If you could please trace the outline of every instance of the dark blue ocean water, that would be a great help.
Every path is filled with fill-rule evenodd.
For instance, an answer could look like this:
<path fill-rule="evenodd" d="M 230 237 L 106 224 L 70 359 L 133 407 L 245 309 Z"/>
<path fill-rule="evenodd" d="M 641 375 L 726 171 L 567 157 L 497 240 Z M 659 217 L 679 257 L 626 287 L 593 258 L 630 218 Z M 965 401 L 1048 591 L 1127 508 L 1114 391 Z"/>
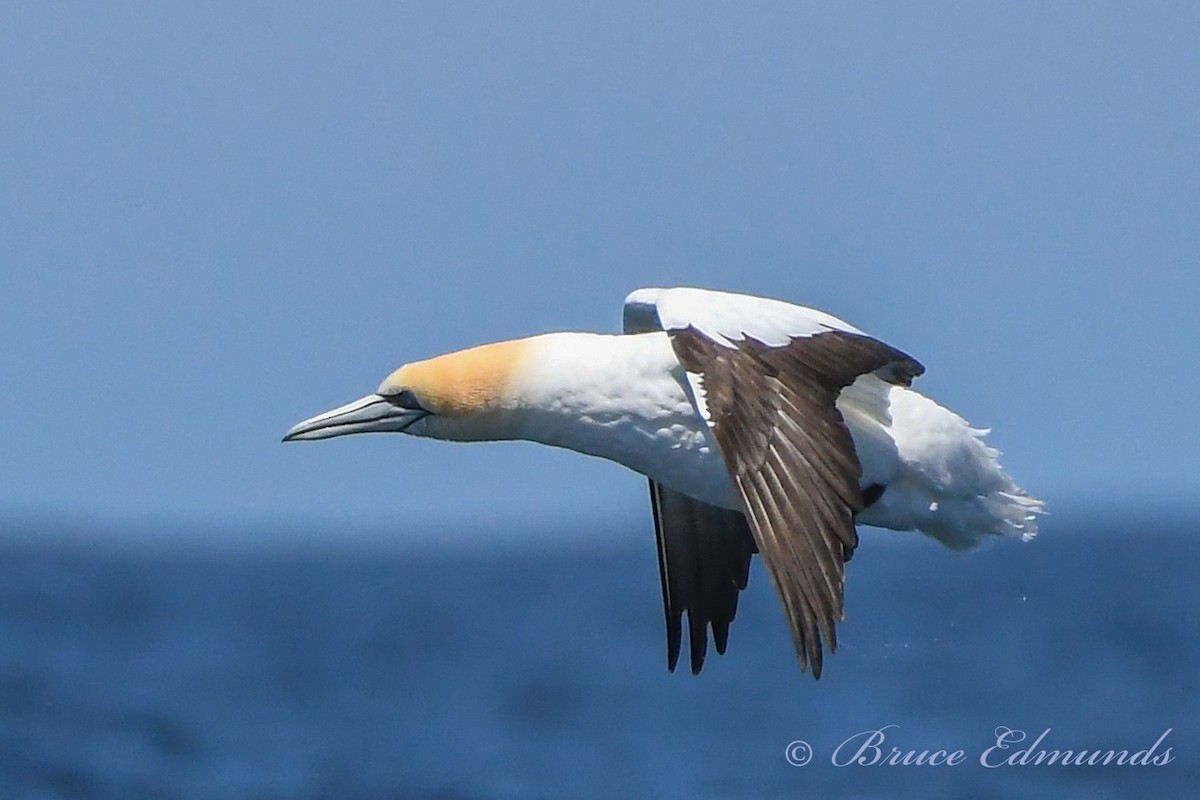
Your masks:
<path fill-rule="evenodd" d="M 1004 542 L 967 555 L 951 553 L 918 536 L 868 531 L 848 571 L 848 619 L 841 629 L 842 647 L 818 683 L 797 670 L 784 624 L 761 568 L 755 570 L 724 657 L 711 656 L 702 677 L 666 673 L 656 561 L 648 522 L 640 520 L 608 546 L 544 547 L 545 537 L 522 544 L 445 550 L 339 546 L 338 530 L 300 550 L 118 545 L 78 524 L 66 533 L 33 523 L 11 524 L 0 542 L 0 798 L 499 798 L 952 796 L 1183 797 L 1200 784 L 1199 523 L 1097 517 L 1047 518 L 1042 538 L 1031 544 Z M 1156 755 L 1170 747 L 1171 762 L 1161 766 L 980 766 L 999 726 L 1041 734 L 1044 749 L 1145 749 L 1170 728 Z M 830 754 L 847 737 L 888 726 L 884 748 L 965 750 L 965 762 L 954 766 L 833 766 Z M 789 766 L 784 751 L 795 739 L 809 742 L 815 757 L 804 767 Z"/>

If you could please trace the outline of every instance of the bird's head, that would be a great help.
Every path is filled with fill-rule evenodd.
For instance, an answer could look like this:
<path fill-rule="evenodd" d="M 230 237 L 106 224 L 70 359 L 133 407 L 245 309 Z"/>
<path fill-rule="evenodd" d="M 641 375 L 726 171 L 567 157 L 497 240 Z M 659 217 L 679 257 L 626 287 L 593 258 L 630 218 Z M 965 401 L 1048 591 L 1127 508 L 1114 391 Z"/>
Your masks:
<path fill-rule="evenodd" d="M 316 440 L 356 433 L 400 432 L 418 436 L 465 441 L 511 438 L 507 431 L 521 406 L 513 389 L 526 356 L 527 340 L 517 340 L 486 345 L 404 365 L 387 376 L 375 393 L 302 421 L 288 431 L 282 441 Z"/>

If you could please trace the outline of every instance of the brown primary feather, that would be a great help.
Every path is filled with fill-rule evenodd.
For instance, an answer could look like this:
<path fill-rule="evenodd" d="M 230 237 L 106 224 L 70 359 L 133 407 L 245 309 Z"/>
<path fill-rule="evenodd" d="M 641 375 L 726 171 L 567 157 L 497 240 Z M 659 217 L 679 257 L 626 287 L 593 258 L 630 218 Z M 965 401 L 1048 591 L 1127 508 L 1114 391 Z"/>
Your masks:
<path fill-rule="evenodd" d="M 844 617 L 844 565 L 858 543 L 853 517 L 866 506 L 859 484 L 862 474 L 851 436 L 836 406 L 837 394 L 860 375 L 877 371 L 890 381 L 908 383 L 923 368 L 906 354 L 864 335 L 835 330 L 792 339 L 786 346 L 773 347 L 748 337 L 725 347 L 691 327 L 668 331 L 681 364 L 700 381 L 715 438 L 741 496 L 748 521 L 790 625 L 802 669 L 811 664 L 814 677 L 820 677 L 823 656 L 822 639 L 836 652 L 836 622 Z"/>

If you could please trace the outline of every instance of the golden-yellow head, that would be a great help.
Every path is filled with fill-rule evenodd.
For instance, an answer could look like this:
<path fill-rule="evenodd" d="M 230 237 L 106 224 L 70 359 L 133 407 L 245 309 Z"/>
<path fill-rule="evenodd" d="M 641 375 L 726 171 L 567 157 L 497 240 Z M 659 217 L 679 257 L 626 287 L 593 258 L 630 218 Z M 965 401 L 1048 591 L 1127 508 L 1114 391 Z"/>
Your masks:
<path fill-rule="evenodd" d="M 405 365 L 390 374 L 375 393 L 301 422 L 288 431 L 283 441 L 324 439 L 353 433 L 376 432 L 400 432 L 437 438 L 467 440 L 502 438 L 500 425 L 506 413 L 514 411 L 515 395 L 514 388 L 528 355 L 529 340 L 514 340 L 480 346 Z"/>

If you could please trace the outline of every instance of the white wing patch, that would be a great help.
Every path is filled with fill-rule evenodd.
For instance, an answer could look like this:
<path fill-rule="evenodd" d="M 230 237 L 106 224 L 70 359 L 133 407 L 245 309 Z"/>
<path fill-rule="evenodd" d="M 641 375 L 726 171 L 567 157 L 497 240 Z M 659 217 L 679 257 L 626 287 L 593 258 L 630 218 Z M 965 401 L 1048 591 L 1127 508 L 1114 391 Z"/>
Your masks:
<path fill-rule="evenodd" d="M 718 344 L 728 347 L 749 337 L 773 347 L 784 346 L 792 339 L 834 330 L 863 335 L 862 331 L 847 323 L 821 311 L 772 299 L 693 288 L 656 289 L 648 288 L 632 292 L 625 300 L 624 329 L 627 334 L 654 330 L 681 330 L 691 326 Z"/>

